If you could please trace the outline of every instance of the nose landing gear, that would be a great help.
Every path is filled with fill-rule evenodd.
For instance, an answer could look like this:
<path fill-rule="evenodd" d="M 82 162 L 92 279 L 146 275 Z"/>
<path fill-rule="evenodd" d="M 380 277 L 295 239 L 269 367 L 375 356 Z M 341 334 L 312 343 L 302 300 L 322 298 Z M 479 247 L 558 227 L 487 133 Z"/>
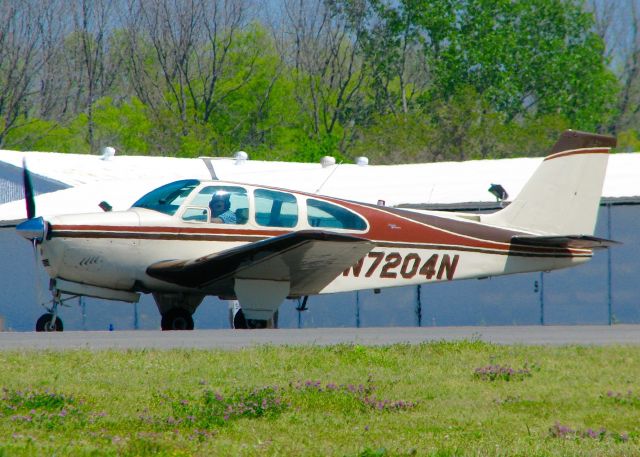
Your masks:
<path fill-rule="evenodd" d="M 44 332 L 63 331 L 63 324 L 61 319 L 57 316 L 52 313 L 45 313 L 37 320 L 36 325 L 36 332 Z"/>
<path fill-rule="evenodd" d="M 64 304 L 59 291 L 53 291 L 52 306 L 49 308 L 45 308 L 47 312 L 39 317 L 36 323 L 36 327 L 35 328 L 36 332 L 46 332 L 63 331 L 63 321 L 57 316 L 58 305 Z"/>

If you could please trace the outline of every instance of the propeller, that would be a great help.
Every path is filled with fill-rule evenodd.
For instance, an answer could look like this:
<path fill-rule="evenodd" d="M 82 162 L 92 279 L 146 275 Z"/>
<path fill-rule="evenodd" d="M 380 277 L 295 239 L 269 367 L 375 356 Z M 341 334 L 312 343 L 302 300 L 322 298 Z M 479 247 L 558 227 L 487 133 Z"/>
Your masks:
<path fill-rule="evenodd" d="M 27 220 L 16 226 L 16 230 L 22 237 L 33 242 L 35 247 L 35 243 L 42 242 L 45 237 L 46 231 L 46 223 L 42 217 L 36 217 L 36 210 L 33 186 L 30 173 L 27 167 L 25 158 L 23 161 L 23 182 L 26 207 Z"/>
<path fill-rule="evenodd" d="M 27 167 L 25 159 L 23 157 L 23 184 L 26 207 L 26 211 L 27 219 L 23 222 L 16 226 L 17 233 L 32 243 L 35 266 L 35 277 L 37 300 L 47 309 L 47 313 L 43 314 L 38 320 L 36 324 L 36 331 L 63 331 L 62 322 L 57 316 L 57 311 L 58 301 L 54 298 L 52 308 L 47 308 L 44 303 L 42 285 L 38 278 L 38 244 L 42 243 L 46 237 L 48 226 L 43 217 L 36 217 L 36 209 L 34 191 L 30 173 Z"/>
<path fill-rule="evenodd" d="M 34 193 L 30 173 L 27 167 L 25 158 L 23 158 L 23 182 L 25 198 L 26 206 L 27 219 L 32 219 L 35 217 L 36 211 Z"/>

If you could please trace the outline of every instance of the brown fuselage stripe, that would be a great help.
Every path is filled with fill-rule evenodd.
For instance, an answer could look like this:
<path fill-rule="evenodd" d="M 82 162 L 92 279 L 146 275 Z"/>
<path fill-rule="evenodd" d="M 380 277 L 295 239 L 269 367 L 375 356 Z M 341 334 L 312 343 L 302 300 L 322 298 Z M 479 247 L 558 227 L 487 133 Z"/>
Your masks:
<path fill-rule="evenodd" d="M 53 238 L 118 239 L 196 241 L 247 242 L 259 241 L 270 237 L 258 234 L 250 236 L 233 234 L 186 233 L 169 233 L 168 229 L 158 233 L 137 231 L 133 232 L 117 231 L 51 230 L 49 235 Z M 371 240 L 378 248 L 405 248 L 443 250 L 481 253 L 499 255 L 514 255 L 524 257 L 591 257 L 592 253 L 588 250 L 573 250 L 561 248 L 555 249 L 547 247 L 537 247 L 513 245 L 509 245 L 502 247 L 479 247 L 471 245 L 452 245 L 444 243 L 415 243 L 397 242 L 386 240 Z"/>
<path fill-rule="evenodd" d="M 51 238 L 78 238 L 97 239 L 101 238 L 110 239 L 134 239 L 157 240 L 172 240 L 195 241 L 222 241 L 224 242 L 259 241 L 269 237 L 259 235 L 251 236 L 234 235 L 236 236 L 205 234 L 155 233 L 144 233 L 118 232 L 66 231 L 57 231 L 51 234 Z"/>
<path fill-rule="evenodd" d="M 385 221 L 379 225 L 393 226 L 395 222 L 403 225 L 401 230 L 391 228 L 381 229 L 372 229 L 365 233 L 350 233 L 350 235 L 372 240 L 381 240 L 399 243 L 423 243 L 425 239 L 436 240 L 438 244 L 466 246 L 487 249 L 508 249 L 513 235 L 524 235 L 524 233 L 504 230 L 498 230 L 484 231 L 471 234 L 459 234 L 454 232 L 456 228 L 465 227 L 462 223 L 457 227 L 453 226 L 442 229 L 431 225 L 425 226 L 426 221 L 410 219 L 408 214 L 403 219 L 376 208 L 372 210 L 378 213 L 373 215 L 365 214 L 368 208 L 362 208 L 360 213 L 371 220 L 384 217 Z M 278 230 L 248 229 L 234 228 L 231 233 L 229 229 L 194 227 L 160 227 L 81 225 L 58 225 L 51 226 L 49 236 L 54 237 L 58 233 L 82 232 L 93 233 L 97 232 L 114 233 L 132 233 L 131 237 L 148 238 L 148 234 L 166 234 L 173 240 L 177 236 L 195 235 L 199 237 L 217 235 L 248 236 L 252 239 L 257 236 L 269 237 L 283 235 L 292 230 Z M 440 218 L 430 217 L 429 222 L 436 222 Z M 418 214 L 416 219 L 421 219 L 423 215 Z"/>

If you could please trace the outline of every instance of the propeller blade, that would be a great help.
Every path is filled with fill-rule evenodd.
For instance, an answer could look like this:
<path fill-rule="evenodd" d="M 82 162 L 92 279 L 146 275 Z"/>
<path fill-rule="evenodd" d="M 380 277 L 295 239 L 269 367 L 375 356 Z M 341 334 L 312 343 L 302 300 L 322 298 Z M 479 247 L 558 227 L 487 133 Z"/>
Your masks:
<path fill-rule="evenodd" d="M 23 158 L 23 182 L 25 199 L 26 205 L 27 219 L 31 219 L 35 217 L 36 211 L 33 187 L 30 174 L 26 165 L 26 159 Z"/>

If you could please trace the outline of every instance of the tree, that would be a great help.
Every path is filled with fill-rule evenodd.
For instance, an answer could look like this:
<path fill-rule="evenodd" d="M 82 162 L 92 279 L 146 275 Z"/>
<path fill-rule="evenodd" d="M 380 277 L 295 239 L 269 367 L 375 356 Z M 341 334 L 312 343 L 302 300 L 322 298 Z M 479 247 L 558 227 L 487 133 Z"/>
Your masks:
<path fill-rule="evenodd" d="M 361 42 L 367 15 L 367 2 L 358 0 L 347 2 L 312 0 L 287 1 L 284 13 L 288 21 L 286 25 L 292 36 L 290 54 L 283 59 L 291 62 L 295 88 L 295 95 L 300 113 L 305 121 L 302 128 L 308 141 L 301 144 L 305 147 L 308 159 L 317 159 L 319 155 L 339 153 L 345 154 L 352 141 L 354 126 L 363 114 L 362 85 L 366 74 L 365 69 L 366 64 L 360 53 Z M 316 151 L 309 154 L 310 149 Z"/>
<path fill-rule="evenodd" d="M 113 19 L 111 12 L 114 2 L 107 0 L 82 0 L 74 11 L 74 25 L 79 34 L 82 69 L 86 76 L 86 102 L 88 123 L 87 127 L 88 142 L 92 153 L 97 149 L 94 139 L 94 118 L 93 111 L 94 103 L 102 96 L 106 95 L 119 70 L 120 61 L 108 69 L 107 34 L 107 27 Z"/>
<path fill-rule="evenodd" d="M 34 90 L 34 82 L 43 65 L 46 54 L 41 47 L 43 43 L 42 36 L 45 26 L 42 16 L 37 16 L 32 13 L 36 5 L 29 1 L 23 2 L 0 2 L 0 15 L 3 19 L 0 24 L 0 145 L 4 144 L 8 133 L 18 125 L 20 120 L 26 123 L 33 105 L 31 97 Z M 47 5 L 43 5 L 45 11 Z"/>
<path fill-rule="evenodd" d="M 558 113 L 570 120 L 574 128 L 590 130 L 605 129 L 613 113 L 616 89 L 616 78 L 606 66 L 603 41 L 593 30 L 593 16 L 583 10 L 578 3 L 570 0 L 532 0 L 525 2 L 514 2 L 507 0 L 455 0 L 456 22 L 446 40 L 446 49 L 433 61 L 435 85 L 432 98 L 449 98 L 461 87 L 471 86 L 498 111 L 506 114 L 506 121 L 510 122 L 527 115 L 545 115 Z"/>

